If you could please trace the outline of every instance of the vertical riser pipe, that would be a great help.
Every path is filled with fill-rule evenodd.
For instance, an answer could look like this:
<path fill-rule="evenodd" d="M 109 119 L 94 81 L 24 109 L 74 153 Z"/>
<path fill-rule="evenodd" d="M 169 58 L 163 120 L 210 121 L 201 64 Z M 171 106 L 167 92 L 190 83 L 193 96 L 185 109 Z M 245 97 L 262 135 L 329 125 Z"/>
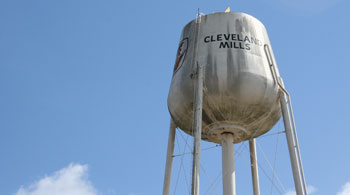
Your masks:
<path fill-rule="evenodd" d="M 233 135 L 230 133 L 224 133 L 222 136 L 222 143 L 221 141 L 222 149 L 222 167 L 223 187 L 223 195 L 236 195 L 235 177 L 234 158 L 234 152 Z"/>

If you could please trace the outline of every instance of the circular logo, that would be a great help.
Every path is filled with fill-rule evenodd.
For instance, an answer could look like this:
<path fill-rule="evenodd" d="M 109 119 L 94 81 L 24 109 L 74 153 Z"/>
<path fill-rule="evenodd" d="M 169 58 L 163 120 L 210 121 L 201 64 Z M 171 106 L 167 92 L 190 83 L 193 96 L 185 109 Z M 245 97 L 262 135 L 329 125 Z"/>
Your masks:
<path fill-rule="evenodd" d="M 184 38 L 180 43 L 177 51 L 176 59 L 174 67 L 174 72 L 173 72 L 174 74 L 179 70 L 182 65 L 186 55 L 188 47 L 188 38 Z"/>

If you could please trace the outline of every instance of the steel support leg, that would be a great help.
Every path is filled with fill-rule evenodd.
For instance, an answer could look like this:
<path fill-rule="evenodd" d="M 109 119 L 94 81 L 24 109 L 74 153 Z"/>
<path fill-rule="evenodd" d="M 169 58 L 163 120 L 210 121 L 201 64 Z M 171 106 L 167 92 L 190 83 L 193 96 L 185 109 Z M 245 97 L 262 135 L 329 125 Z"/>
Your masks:
<path fill-rule="evenodd" d="M 170 124 L 168 142 L 167 154 L 166 161 L 165 174 L 164 178 L 163 191 L 163 195 L 169 195 L 170 193 L 171 175 L 173 158 L 174 146 L 175 136 L 176 126 L 172 119 L 171 118 Z"/>
<path fill-rule="evenodd" d="M 290 118 L 290 114 L 288 109 L 288 105 L 286 99 L 286 98 L 283 92 L 281 92 L 281 96 L 280 97 L 282 112 L 285 129 L 287 141 L 289 152 L 291 163 L 293 174 L 294 181 L 296 193 L 298 195 L 307 195 L 304 192 L 302 183 L 301 179 L 299 163 L 298 164 L 298 159 L 296 147 L 297 147 L 294 141 L 293 136 L 292 128 Z M 305 191 L 306 192 L 306 188 Z"/>
<path fill-rule="evenodd" d="M 259 179 L 258 172 L 257 154 L 256 151 L 256 142 L 255 138 L 253 138 L 249 140 L 250 155 L 251 165 L 252 180 L 253 188 L 253 194 L 256 195 L 260 195 Z"/>
<path fill-rule="evenodd" d="M 197 78 L 195 95 L 194 110 L 194 122 L 193 126 L 194 132 L 194 142 L 193 159 L 192 180 L 192 195 L 199 195 L 200 167 L 200 162 L 201 142 L 202 120 L 202 110 L 203 88 L 203 69 L 197 62 Z"/>

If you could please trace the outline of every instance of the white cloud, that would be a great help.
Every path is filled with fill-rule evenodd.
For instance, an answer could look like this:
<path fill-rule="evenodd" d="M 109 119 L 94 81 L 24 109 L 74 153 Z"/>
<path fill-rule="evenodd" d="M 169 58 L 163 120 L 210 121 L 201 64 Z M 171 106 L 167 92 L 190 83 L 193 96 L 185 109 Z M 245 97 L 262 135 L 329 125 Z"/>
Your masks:
<path fill-rule="evenodd" d="M 307 190 L 308 194 L 312 194 L 316 192 L 317 190 L 317 188 L 311 185 L 309 185 L 308 187 L 307 185 Z"/>
<path fill-rule="evenodd" d="M 341 191 L 336 194 L 339 195 L 350 195 L 350 182 L 346 182 L 348 183 L 345 183 L 342 187 Z"/>
<path fill-rule="evenodd" d="M 69 166 L 60 170 L 49 176 L 44 177 L 38 181 L 33 183 L 26 187 L 22 187 L 17 191 L 15 195 L 98 195 L 97 191 L 90 182 L 87 178 L 87 173 L 88 169 L 87 165 L 74 164 L 70 164 Z"/>
<path fill-rule="evenodd" d="M 296 195 L 296 192 L 292 190 L 290 190 L 284 195 Z"/>
<path fill-rule="evenodd" d="M 311 185 L 308 185 L 307 188 L 307 192 L 308 194 L 312 194 L 316 192 L 317 190 L 317 188 Z M 296 195 L 296 192 L 294 190 L 290 190 L 284 195 Z"/>

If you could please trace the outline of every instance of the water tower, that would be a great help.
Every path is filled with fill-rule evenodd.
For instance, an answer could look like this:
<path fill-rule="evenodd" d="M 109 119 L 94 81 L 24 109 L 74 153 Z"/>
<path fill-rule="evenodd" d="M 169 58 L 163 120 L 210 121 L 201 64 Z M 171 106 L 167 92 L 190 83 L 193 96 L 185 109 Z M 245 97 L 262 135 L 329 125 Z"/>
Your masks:
<path fill-rule="evenodd" d="M 260 195 L 256 154 L 255 138 L 267 132 L 275 125 L 282 115 L 284 123 L 296 191 L 297 195 L 307 195 L 306 188 L 290 97 L 279 74 L 266 29 L 260 21 L 248 14 L 225 11 L 206 15 L 198 14 L 196 19 L 188 23 L 183 29 L 176 57 L 168 100 L 168 106 L 171 117 L 163 195 L 169 195 L 173 152 L 174 148 L 175 128 L 177 127 L 194 137 L 192 180 L 192 195 L 199 195 L 200 156 L 201 140 L 218 143 L 222 145 L 223 195 L 235 195 L 234 143 L 249 140 L 253 188 L 254 195 Z"/>

